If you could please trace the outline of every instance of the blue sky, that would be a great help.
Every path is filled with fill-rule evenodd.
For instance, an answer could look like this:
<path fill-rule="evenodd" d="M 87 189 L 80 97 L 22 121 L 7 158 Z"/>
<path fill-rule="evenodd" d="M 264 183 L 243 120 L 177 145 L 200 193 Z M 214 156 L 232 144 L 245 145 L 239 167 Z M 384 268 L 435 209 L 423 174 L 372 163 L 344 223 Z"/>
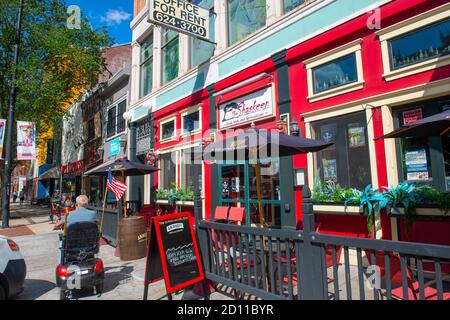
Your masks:
<path fill-rule="evenodd" d="M 132 36 L 130 27 L 130 23 L 133 18 L 133 0 L 66 0 L 67 6 L 76 5 L 80 7 L 82 12 L 82 15 L 88 18 L 93 28 L 95 29 L 102 26 L 108 27 L 109 32 L 116 44 L 121 44 L 131 42 Z"/>

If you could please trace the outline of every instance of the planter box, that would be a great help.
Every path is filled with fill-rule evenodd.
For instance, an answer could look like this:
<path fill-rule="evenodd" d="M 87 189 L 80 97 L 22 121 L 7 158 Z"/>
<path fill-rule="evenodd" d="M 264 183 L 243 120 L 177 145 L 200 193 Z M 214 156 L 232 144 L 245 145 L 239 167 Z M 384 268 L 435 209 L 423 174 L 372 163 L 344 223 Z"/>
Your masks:
<path fill-rule="evenodd" d="M 435 207 L 418 207 L 417 209 L 416 207 L 416 212 L 417 216 L 437 216 L 441 217 L 444 216 L 448 216 L 450 219 L 450 211 L 447 215 L 445 211 Z M 399 208 L 400 213 L 399 213 L 392 208 L 391 208 L 390 212 L 392 216 L 397 217 L 403 217 L 404 215 L 404 210 L 403 208 Z"/>
<path fill-rule="evenodd" d="M 364 209 L 359 207 L 359 206 L 350 205 L 345 208 L 344 204 L 340 203 L 317 203 L 313 204 L 313 209 L 315 213 L 339 214 L 354 215 L 364 215 Z"/>
<path fill-rule="evenodd" d="M 194 201 L 176 201 L 175 204 L 175 206 L 194 206 Z M 167 200 L 156 200 L 156 203 L 159 204 L 165 205 L 169 205 L 169 201 Z"/>

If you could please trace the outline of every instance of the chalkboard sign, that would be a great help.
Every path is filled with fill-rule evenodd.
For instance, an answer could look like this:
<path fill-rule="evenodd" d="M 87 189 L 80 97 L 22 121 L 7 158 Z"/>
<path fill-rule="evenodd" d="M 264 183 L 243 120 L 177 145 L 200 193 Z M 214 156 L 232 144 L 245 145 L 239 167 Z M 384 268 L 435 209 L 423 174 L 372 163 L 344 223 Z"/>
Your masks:
<path fill-rule="evenodd" d="M 193 228 L 193 220 L 188 213 L 183 214 L 176 214 L 157 217 L 152 218 L 147 256 L 146 277 L 146 291 L 148 288 L 148 284 L 160 280 L 164 277 L 167 293 L 172 293 L 201 281 L 204 279 L 204 275 L 201 264 L 200 256 Z"/>

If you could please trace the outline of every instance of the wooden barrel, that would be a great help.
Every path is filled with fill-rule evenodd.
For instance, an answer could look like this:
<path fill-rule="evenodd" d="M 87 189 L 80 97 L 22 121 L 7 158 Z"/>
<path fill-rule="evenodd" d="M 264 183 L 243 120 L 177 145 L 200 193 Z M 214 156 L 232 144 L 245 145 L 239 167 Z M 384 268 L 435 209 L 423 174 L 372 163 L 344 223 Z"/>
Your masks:
<path fill-rule="evenodd" d="M 119 221 L 118 230 L 118 241 L 120 256 L 121 261 L 128 261 L 140 259 L 146 257 L 147 241 L 147 230 L 144 217 L 140 216 L 132 216 L 134 217 L 124 218 Z"/>

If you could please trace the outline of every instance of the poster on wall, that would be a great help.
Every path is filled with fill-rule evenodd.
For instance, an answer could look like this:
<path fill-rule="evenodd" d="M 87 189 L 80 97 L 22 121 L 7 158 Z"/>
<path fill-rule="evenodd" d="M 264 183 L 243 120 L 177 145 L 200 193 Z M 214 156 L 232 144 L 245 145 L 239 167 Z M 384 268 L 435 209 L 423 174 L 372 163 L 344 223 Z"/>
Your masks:
<path fill-rule="evenodd" d="M 423 119 L 422 108 L 418 108 L 414 109 L 403 112 L 403 124 L 406 125 L 413 122 Z"/>
<path fill-rule="evenodd" d="M 407 180 L 429 180 L 427 158 L 425 149 L 420 150 L 415 150 L 405 152 L 405 160 L 407 176 Z"/>
<path fill-rule="evenodd" d="M 324 181 L 330 181 L 337 182 L 337 166 L 336 159 L 332 159 L 328 160 L 326 159 L 322 159 L 323 170 L 324 176 Z"/>
<path fill-rule="evenodd" d="M 35 135 L 36 133 L 35 128 L 35 124 L 32 122 L 21 121 L 17 121 L 17 160 L 36 160 L 36 154 Z"/>
<path fill-rule="evenodd" d="M 4 119 L 0 119 L 0 159 L 2 159 L 3 153 L 3 148 L 4 140 L 6 125 L 6 120 Z"/>
<path fill-rule="evenodd" d="M 336 140 L 337 128 L 336 124 L 328 124 L 320 126 L 320 139 L 328 143 L 335 142 Z M 334 149 L 335 147 L 334 143 L 333 145 L 328 148 L 330 149 Z"/>
<path fill-rule="evenodd" d="M 349 148 L 355 148 L 362 147 L 366 145 L 365 138 L 365 128 L 362 126 L 355 126 L 351 124 L 348 128 L 348 142 Z"/>

